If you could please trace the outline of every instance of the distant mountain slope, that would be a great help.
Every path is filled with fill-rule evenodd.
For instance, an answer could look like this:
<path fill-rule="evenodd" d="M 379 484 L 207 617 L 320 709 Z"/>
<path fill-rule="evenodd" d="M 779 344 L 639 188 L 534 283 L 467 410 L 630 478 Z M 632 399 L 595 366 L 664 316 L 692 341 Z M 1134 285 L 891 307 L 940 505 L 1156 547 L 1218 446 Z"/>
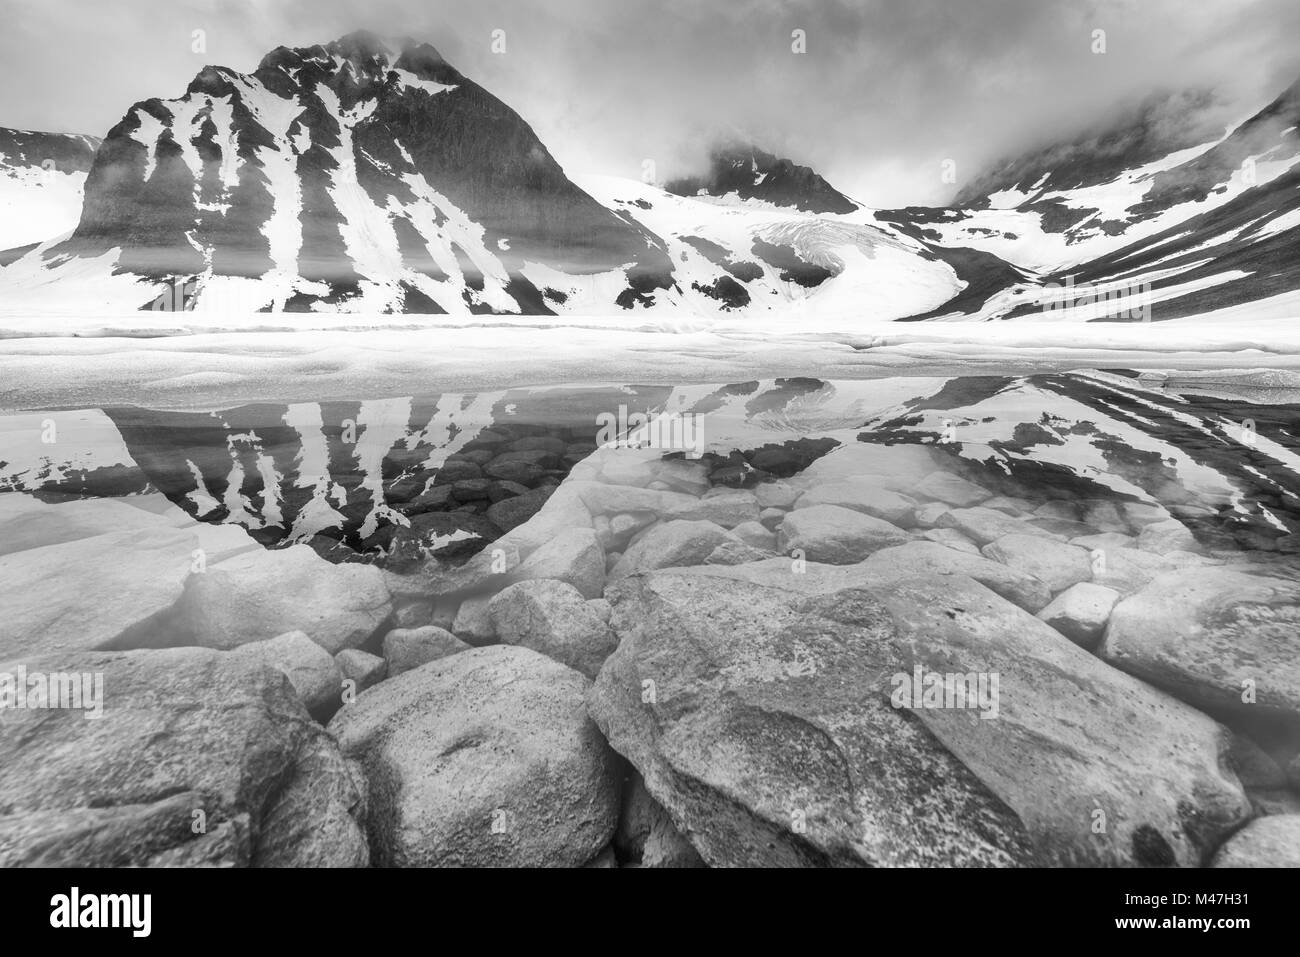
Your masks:
<path fill-rule="evenodd" d="M 38 132 L 0 128 L 0 267 L 17 257 L 19 251 L 67 232 L 75 226 L 80 213 L 84 183 L 100 140 L 96 137 Z"/>
<path fill-rule="evenodd" d="M 574 184 L 515 111 L 450 66 L 430 45 L 357 33 L 324 46 L 275 50 L 250 74 L 207 66 L 179 99 L 140 102 L 110 131 L 88 175 L 84 209 L 73 236 L 30 253 L 0 277 L 4 307 L 39 316 L 181 309 L 232 316 L 231 328 L 247 327 L 250 314 L 269 311 L 447 314 L 612 314 L 649 309 L 706 316 L 796 308 L 888 319 L 936 308 L 963 288 L 955 270 L 925 244 L 877 223 L 810 169 L 746 147 L 743 170 L 719 156 L 712 181 L 682 196 L 640 183 L 596 177 Z"/>
<path fill-rule="evenodd" d="M 207 66 L 178 99 L 149 99 L 133 106 L 104 140 L 0 131 L 0 200 L 16 210 L 0 224 L 13 247 L 1 239 L 0 310 L 32 319 L 126 315 L 132 332 L 140 310 L 201 312 L 201 329 L 248 329 L 260 312 L 452 315 L 654 315 L 669 324 L 771 313 L 807 331 L 843 330 L 858 322 L 1053 318 L 1074 321 L 1158 321 L 1218 310 L 1300 311 L 1296 178 L 1300 171 L 1300 82 L 1234 129 L 1222 124 L 1223 105 L 1206 92 L 1153 96 L 1109 122 L 1001 162 L 963 188 L 950 208 L 864 209 L 815 171 L 747 144 L 716 149 L 706 173 L 659 186 L 603 176 L 567 176 L 524 119 L 424 44 L 357 32 L 327 45 L 272 51 L 251 74 Z M 185 325 L 158 318 L 140 322 L 140 333 L 175 332 Z"/>
<path fill-rule="evenodd" d="M 959 193 L 952 208 L 881 211 L 880 219 L 916 225 L 927 239 L 940 244 L 983 249 L 1021 267 L 1048 272 L 1097 258 L 1224 204 L 1252 187 L 1265 185 L 1300 162 L 1300 139 L 1295 128 L 1300 119 L 1300 99 L 1294 86 L 1258 114 L 1230 131 L 1214 127 L 1211 118 L 1223 115 L 1205 95 L 1160 98 L 1099 132 L 1035 151 L 978 178 Z"/>
<path fill-rule="evenodd" d="M 449 65 L 431 46 L 359 33 L 324 46 L 276 50 L 250 75 L 215 66 L 203 69 L 180 99 L 139 102 L 109 134 L 89 174 L 82 217 L 70 241 L 42 252 L 43 265 L 57 269 L 75 260 L 99 259 L 115 273 L 194 284 L 195 300 L 238 298 L 256 309 L 333 309 L 428 312 L 547 312 L 548 295 L 559 302 L 569 294 L 549 282 L 604 273 L 614 292 L 606 306 L 646 304 L 669 282 L 666 258 L 654 241 L 574 187 L 531 129 L 515 112 Z M 158 292 L 153 285 L 120 286 L 123 303 L 146 307 Z"/>
<path fill-rule="evenodd" d="M 958 295 L 963 285 L 958 272 L 925 243 L 879 226 L 865 210 L 851 215 L 812 215 L 764 201 L 681 196 L 651 185 L 613 177 L 587 176 L 578 181 L 594 196 L 661 239 L 672 263 L 682 306 L 696 313 L 798 309 L 807 319 L 860 318 L 893 319 L 934 308 Z"/>
<path fill-rule="evenodd" d="M 1207 90 L 1159 92 L 1120 112 L 1115 118 L 1085 128 L 1072 136 L 1003 159 L 961 188 L 950 205 L 957 208 L 978 209 L 1007 206 L 1005 200 L 1014 194 L 1056 193 L 1112 183 L 1124 172 L 1162 160 L 1174 154 L 1221 138 L 1229 121 L 1215 96 Z"/>
<path fill-rule="evenodd" d="M 1205 133 L 1206 101 L 1203 97 L 1167 98 L 1138 112 L 1131 126 L 1115 125 L 1106 131 L 1034 153 L 985 175 L 957 195 L 958 208 L 879 211 L 876 218 L 937 246 L 972 249 L 994 254 L 1024 270 L 1022 279 L 938 309 L 924 318 L 1024 318 L 1039 315 L 1082 321 L 1157 321 L 1257 303 L 1268 309 L 1300 291 L 1297 177 L 1300 173 L 1300 86 L 1299 82 L 1235 129 L 1188 150 L 1181 147 Z M 1184 111 L 1186 128 L 1177 128 L 1178 109 Z"/>

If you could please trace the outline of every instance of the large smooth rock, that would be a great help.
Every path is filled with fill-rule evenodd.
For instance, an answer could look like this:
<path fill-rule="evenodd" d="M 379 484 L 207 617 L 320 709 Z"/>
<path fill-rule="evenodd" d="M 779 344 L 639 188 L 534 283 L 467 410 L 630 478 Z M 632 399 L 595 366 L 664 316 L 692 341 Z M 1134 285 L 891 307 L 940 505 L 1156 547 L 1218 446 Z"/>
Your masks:
<path fill-rule="evenodd" d="M 337 565 L 328 563 L 306 545 L 248 553 L 209 567 L 205 573 L 190 577 L 177 607 L 179 632 L 175 644 L 192 644 L 224 650 L 292 631 L 303 631 L 331 654 L 362 645 L 385 624 L 392 612 L 393 603 L 382 572 L 373 566 L 354 564 Z"/>
<path fill-rule="evenodd" d="M 108 534 L 154 527 L 158 528 L 175 527 L 176 523 L 166 516 L 135 508 L 119 499 L 89 499 L 50 504 L 26 494 L 0 493 L 0 557 L 17 552 Z"/>
<path fill-rule="evenodd" d="M 569 480 L 563 487 L 572 488 L 592 515 L 614 515 L 627 512 L 650 512 L 661 517 L 668 515 L 675 510 L 692 508 L 699 500 L 697 496 L 673 491 L 648 489 L 631 486 L 611 485 L 598 482 L 586 482 Z"/>
<path fill-rule="evenodd" d="M 1126 533 L 1130 527 L 1121 507 L 1122 503 L 1110 500 L 1089 500 L 1080 503 L 1082 508 L 1081 521 L 1100 532 Z"/>
<path fill-rule="evenodd" d="M 1113 588 L 1122 595 L 1128 595 L 1143 588 L 1159 575 L 1183 567 L 1190 567 L 1196 563 L 1176 560 L 1138 549 L 1122 547 L 1096 547 L 1089 551 L 1093 583 Z"/>
<path fill-rule="evenodd" d="M 0 555 L 95 537 L 100 535 L 165 528 L 181 528 L 198 539 L 190 557 L 195 568 L 219 562 L 244 552 L 260 550 L 262 546 L 242 527 L 232 524 L 209 524 L 196 521 L 161 495 L 132 496 L 116 499 L 90 498 L 49 504 L 24 494 L 0 494 Z"/>
<path fill-rule="evenodd" d="M 1094 647 L 1101 638 L 1113 607 L 1120 598 L 1119 593 L 1113 589 L 1087 582 L 1080 582 L 1062 592 L 1038 613 L 1037 617 L 1051 626 L 1074 643 L 1088 649 Z"/>
<path fill-rule="evenodd" d="M 442 628 L 431 624 L 416 628 L 394 629 L 384 636 L 382 646 L 383 656 L 387 664 L 387 676 L 392 677 L 431 661 L 464 651 L 472 647 Z"/>
<path fill-rule="evenodd" d="M 790 554 L 799 550 L 808 561 L 832 564 L 848 564 L 861 561 L 880 549 L 898 545 L 909 540 L 906 532 L 889 522 L 844 507 L 832 505 L 817 505 L 789 512 L 778 531 L 778 550 Z"/>
<path fill-rule="evenodd" d="M 294 631 L 263 641 L 249 643 L 232 650 L 230 654 L 272 667 L 284 673 L 308 711 L 315 717 L 327 720 L 340 704 L 343 677 L 333 657 L 302 631 Z"/>
<path fill-rule="evenodd" d="M 977 554 L 971 554 L 945 544 L 918 541 L 879 551 L 864 563 L 864 571 L 876 574 L 896 574 L 920 577 L 937 577 L 964 576 L 975 580 L 1009 601 L 1031 612 L 1037 612 L 1050 602 L 1052 596 L 1045 584 L 1035 577 Z"/>
<path fill-rule="evenodd" d="M 660 459 L 654 468 L 656 480 L 668 484 L 675 490 L 697 495 L 701 494 L 709 488 L 709 466 L 706 462 L 683 459 Z"/>
<path fill-rule="evenodd" d="M 776 552 L 777 538 L 775 533 L 769 530 L 759 522 L 748 522 L 737 526 L 731 530 L 734 536 L 747 545 L 761 551 Z"/>
<path fill-rule="evenodd" d="M 670 520 L 709 521 L 724 528 L 730 529 L 747 522 L 757 522 L 760 514 L 760 507 L 753 491 L 720 487 L 711 490 L 692 503 L 674 507 L 665 517 Z"/>
<path fill-rule="evenodd" d="M 849 565 L 838 565 L 796 561 L 786 558 L 774 558 L 732 567 L 713 565 L 673 569 L 673 573 L 697 573 L 731 578 L 816 594 L 857 587 L 867 580 L 885 577 L 908 576 L 944 580 L 966 577 L 983 584 L 995 593 L 1030 612 L 1037 612 L 1050 602 L 1052 596 L 1043 583 L 976 554 L 972 555 L 927 541 L 917 541 L 879 551 L 863 562 Z"/>
<path fill-rule="evenodd" d="M 285 674 L 244 657 L 198 648 L 121 652 L 79 652 L 24 661 L 29 672 L 103 675 L 103 718 L 89 721 L 82 710 L 0 709 L 0 808 L 0 863 L 4 866 L 164 866 L 168 865 L 365 866 L 369 852 L 359 820 L 361 795 L 333 739 L 308 716 Z"/>
<path fill-rule="evenodd" d="M 1118 504 L 1124 517 L 1131 528 L 1139 529 L 1153 523 L 1167 520 L 1170 516 L 1168 511 L 1162 506 L 1152 503 L 1125 501 Z"/>
<path fill-rule="evenodd" d="M 958 508 L 967 508 L 975 506 L 991 498 L 992 493 L 980 486 L 965 480 L 947 471 L 935 471 L 923 479 L 915 488 L 916 494 Z"/>
<path fill-rule="evenodd" d="M 1115 607 L 1099 653 L 1105 660 L 1199 706 L 1300 716 L 1300 655 L 1296 638 L 1300 631 L 1300 580 L 1276 576 L 1267 568 L 1199 567 L 1163 574 Z M 1248 689 L 1254 692 L 1254 704 L 1242 699 Z"/>
<path fill-rule="evenodd" d="M 1034 503 L 1025 499 L 1009 496 L 999 495 L 979 503 L 985 508 L 1001 512 L 1013 516 L 1027 516 L 1034 511 Z"/>
<path fill-rule="evenodd" d="M 1008 535 L 1033 535 L 1059 541 L 1059 536 L 1029 523 L 995 510 L 977 506 L 970 508 L 949 510 L 940 516 L 937 523 L 938 527 L 954 528 L 982 546 Z"/>
<path fill-rule="evenodd" d="M 1046 863 L 1058 865 L 1115 866 L 1200 865 L 1223 838 L 1250 815 L 1250 805 L 1238 780 L 1226 767 L 1232 736 L 1214 720 L 1137 680 L 1112 669 L 1041 622 L 974 583 L 953 579 L 941 582 L 928 579 L 896 580 L 878 592 L 910 647 L 910 662 L 946 672 L 1000 674 L 1000 711 L 997 720 L 983 720 L 972 710 L 929 708 L 915 712 L 958 758 L 1022 817 Z"/>
<path fill-rule="evenodd" d="M 796 510 L 822 505 L 832 505 L 850 509 L 889 522 L 894 525 L 905 528 L 915 525 L 916 501 L 906 495 L 864 482 L 844 481 L 814 486 L 801 496 L 795 506 Z"/>
<path fill-rule="evenodd" d="M 609 579 L 615 581 L 640 572 L 661 568 L 685 565 L 702 564 L 718 546 L 737 539 L 726 530 L 712 522 L 679 520 L 662 523 L 650 528 L 632 542 L 610 572 Z"/>
<path fill-rule="evenodd" d="M 160 527 L 104 535 L 20 551 L 0 557 L 0 658 L 78 650 L 130 647 L 152 644 L 169 632 L 170 613 L 183 594 L 186 579 L 190 577 L 198 538 L 183 529 Z M 269 638 L 288 629 L 261 636 Z"/>
<path fill-rule="evenodd" d="M 608 533 L 610 544 L 606 545 L 603 539 L 602 542 L 607 552 L 613 550 L 620 550 L 626 547 L 632 536 L 644 528 L 656 522 L 657 518 L 653 512 L 636 512 L 634 513 L 619 513 L 610 518 L 603 516 L 597 518 L 597 523 L 608 522 Z"/>
<path fill-rule="evenodd" d="M 1236 868 L 1240 867 L 1261 868 L 1300 868 L 1300 814 L 1261 817 L 1251 822 L 1230 838 L 1214 857 L 1212 866 L 1216 868 Z"/>
<path fill-rule="evenodd" d="M 944 528 L 931 528 L 924 532 L 922 537 L 927 540 L 961 552 L 978 556 L 980 555 L 980 549 L 969 539 L 954 529 Z"/>
<path fill-rule="evenodd" d="M 808 709 L 835 701 L 835 686 L 864 704 L 889 697 L 892 673 L 999 674 L 998 717 L 988 720 L 971 708 L 922 708 L 909 711 L 986 787 L 1016 813 L 1032 838 L 1039 863 L 1087 865 L 1201 864 L 1220 841 L 1251 814 L 1249 801 L 1227 764 L 1230 734 L 1211 718 L 1094 658 L 1039 621 L 968 578 L 892 574 L 882 552 L 877 568 L 813 565 L 793 575 L 787 561 L 668 570 L 618 586 L 629 594 L 613 595 L 620 648 L 607 662 L 593 692 L 593 712 L 619 750 L 645 775 L 647 787 L 710 862 L 734 859 L 738 851 L 706 847 L 707 818 L 732 813 L 697 785 L 702 780 L 728 796 L 743 786 L 771 799 L 763 827 L 777 827 L 772 807 L 789 806 L 787 792 L 798 786 L 719 735 L 723 729 L 760 739 L 785 759 L 804 753 L 800 729 L 807 727 L 832 737 L 845 727 L 844 719 L 813 721 L 806 713 L 778 728 L 787 694 Z M 875 787 L 898 792 L 868 797 L 874 807 L 909 801 L 910 772 L 894 773 L 885 762 L 873 771 Z M 868 631 L 845 664 L 827 655 L 819 637 L 824 627 L 845 642 L 858 626 L 844 620 L 860 608 Z M 752 680 L 760 718 L 738 707 L 748 699 L 730 686 Z M 648 708 L 639 700 L 645 679 L 653 681 L 661 707 Z M 704 736 L 726 753 L 747 755 L 741 763 L 723 763 Z M 737 783 L 731 768 L 763 768 Z M 809 787 L 839 789 L 804 772 Z M 684 812 L 707 795 L 710 801 L 689 819 Z M 782 591 L 791 596 L 791 615 L 783 614 Z M 799 605 L 799 598 L 824 598 L 824 604 Z M 731 593 L 731 581 L 754 589 Z M 708 709 L 715 694 L 726 702 Z M 704 579 L 693 588 L 676 582 Z M 891 759 L 904 760 L 897 743 Z M 789 688 L 796 674 L 805 684 Z M 887 742 L 892 728 L 877 732 Z"/>
<path fill-rule="evenodd" d="M 471 650 L 423 665 L 377 686 L 340 711 L 330 726 L 346 755 L 361 759 L 370 785 L 368 827 L 376 864 L 384 866 L 580 866 L 593 858 L 608 843 L 616 824 L 619 801 L 618 761 L 586 714 L 583 697 L 590 682 L 577 672 L 526 648 L 501 645 Z"/>
<path fill-rule="evenodd" d="M 889 624 L 878 605 L 859 593 L 803 596 L 742 581 L 668 572 L 634 578 L 610 589 L 620 645 L 604 666 L 590 695 L 590 712 L 614 747 L 638 769 L 650 793 L 711 865 L 1011 865 L 1029 860 L 1025 836 L 1016 818 L 911 717 L 889 705 L 888 679 L 904 667 L 888 639 Z"/>
<path fill-rule="evenodd" d="M 519 582 L 508 587 L 490 600 L 489 613 L 498 638 L 502 643 L 530 648 L 593 678 L 618 643 L 607 623 L 577 589 L 565 582 L 549 580 Z"/>
<path fill-rule="evenodd" d="M 982 554 L 1013 569 L 1038 578 L 1054 593 L 1062 591 L 1078 583 L 1091 578 L 1092 570 L 1089 552 L 1081 548 L 1031 535 L 1013 534 L 1000 538 L 982 548 Z"/>
<path fill-rule="evenodd" d="M 935 469 L 935 456 L 930 449 L 919 445 L 884 445 L 861 442 L 845 443 L 819 458 L 797 476 L 797 481 L 804 483 L 806 487 L 840 481 L 864 481 L 877 486 L 907 493 Z"/>
<path fill-rule="evenodd" d="M 1194 551 L 1199 547 L 1193 534 L 1184 524 L 1176 519 L 1170 518 L 1165 520 L 1149 524 L 1142 528 L 1138 536 L 1137 544 L 1140 549 L 1162 555 L 1175 551 Z"/>
<path fill-rule="evenodd" d="M 592 528 L 572 528 L 559 533 L 550 541 L 537 548 L 531 555 L 509 573 L 507 580 L 513 582 L 528 580 L 549 579 L 567 582 L 588 598 L 601 597 L 605 581 L 605 553 Z"/>

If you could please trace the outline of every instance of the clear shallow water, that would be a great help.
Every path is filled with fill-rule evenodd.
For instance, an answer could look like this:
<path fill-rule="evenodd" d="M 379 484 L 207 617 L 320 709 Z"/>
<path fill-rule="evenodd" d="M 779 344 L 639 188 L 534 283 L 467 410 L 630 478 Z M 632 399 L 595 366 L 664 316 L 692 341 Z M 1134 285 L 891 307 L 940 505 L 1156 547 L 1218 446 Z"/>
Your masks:
<path fill-rule="evenodd" d="M 636 735 L 619 738 L 623 723 L 701 711 L 706 754 L 746 755 L 738 801 L 753 776 L 795 767 L 784 792 L 807 787 L 805 728 L 831 728 L 835 759 L 815 786 L 835 795 L 848 779 L 838 758 L 875 741 L 855 778 L 886 782 L 845 796 L 865 812 L 882 798 L 901 830 L 884 836 L 886 851 L 914 854 L 937 794 L 956 780 L 989 792 L 1047 835 L 1042 850 L 1051 863 L 1199 863 L 1252 813 L 1294 813 L 1296 796 L 1282 785 L 1299 743 L 1289 691 L 1299 562 L 1297 407 L 1290 394 L 1197 381 L 1188 387 L 1117 372 L 836 381 L 801 378 L 685 386 L 588 386 L 319 402 L 230 404 L 184 412 L 122 407 L 47 410 L 0 417 L 0 556 L 7 629 L 0 630 L 0 658 L 87 648 L 248 647 L 294 635 L 335 655 L 318 718 L 338 707 L 336 680 L 383 681 L 409 640 L 453 643 L 449 675 L 473 674 L 483 660 L 550 659 L 597 681 L 574 689 L 574 713 L 595 720 L 613 748 L 638 766 Z M 893 683 L 929 674 L 980 681 L 979 706 L 894 702 Z M 692 428 L 667 433 L 688 449 L 608 447 L 607 440 L 648 438 L 628 417 L 638 411 L 691 419 Z M 620 683 L 649 673 L 674 704 L 650 713 Z M 1266 683 L 1260 711 L 1237 707 L 1239 687 L 1282 674 L 1282 694 Z M 1100 793 L 1122 826 L 1104 842 L 1090 826 Z M 956 836 L 958 862 L 987 835 L 983 816 Z M 497 711 L 490 692 L 464 714 L 476 728 Z M 877 643 L 883 612 L 900 631 Z M 432 757 L 412 751 L 413 773 L 424 774 Z M 760 720 L 731 721 L 734 703 Z M 984 722 L 1005 704 L 1014 720 Z M 1180 709 L 1158 687 L 1204 712 Z M 557 605 L 534 621 L 535 601 Z M 953 835 L 945 809 L 937 834 Z M 928 841 L 917 861 L 936 861 Z"/>
<path fill-rule="evenodd" d="M 48 498 L 160 494 L 202 522 L 239 524 L 267 547 L 305 541 L 333 561 L 407 562 L 418 553 L 459 563 L 526 518 L 582 462 L 631 414 L 672 412 L 689 418 L 699 430 L 709 484 L 747 487 L 804 474 L 899 473 L 902 447 L 926 447 L 935 466 L 970 477 L 1043 520 L 1081 523 L 1062 532 L 1110 531 L 1086 520 L 1107 500 L 1151 503 L 1180 520 L 1208 550 L 1300 554 L 1300 406 L 1292 393 L 1191 381 L 1152 382 L 1121 371 L 1028 376 L 906 377 L 853 382 L 798 378 L 683 386 L 574 386 L 347 401 L 232 404 L 215 411 L 163 411 L 132 407 L 34 411 L 0 417 L 0 489 Z M 902 473 L 901 489 L 925 476 Z"/>

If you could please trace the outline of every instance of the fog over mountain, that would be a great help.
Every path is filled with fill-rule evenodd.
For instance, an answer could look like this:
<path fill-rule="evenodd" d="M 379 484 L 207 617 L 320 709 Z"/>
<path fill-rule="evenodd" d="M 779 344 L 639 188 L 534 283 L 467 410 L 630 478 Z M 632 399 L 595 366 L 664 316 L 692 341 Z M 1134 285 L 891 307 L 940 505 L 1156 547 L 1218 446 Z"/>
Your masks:
<path fill-rule="evenodd" d="M 660 180 L 705 173 L 714 136 L 741 137 L 816 170 L 854 200 L 881 207 L 943 203 L 994 160 L 1026 150 L 1103 119 L 1124 101 L 1138 102 L 1154 89 L 1212 88 L 1237 122 L 1264 105 L 1300 73 L 1300 53 L 1291 41 L 1300 31 L 1300 6 L 1289 0 L 1221 0 L 1212 4 L 1059 0 L 991 0 L 977 4 L 936 0 L 824 2 L 637 0 L 612 4 L 589 0 L 432 0 L 322 0 L 140 0 L 111 8 L 83 0 L 6 0 L 0 56 L 12 81 L 0 87 L 0 127 L 102 135 L 121 118 L 122 105 L 157 96 L 177 96 L 207 63 L 250 72 L 276 45 L 305 46 L 361 28 L 421 38 L 527 118 L 564 169 L 637 178 L 650 159 Z M 942 181 L 943 160 L 956 161 L 957 184 Z M 792 53 L 794 30 L 804 30 L 806 53 Z M 194 30 L 205 30 L 206 53 L 192 51 Z M 1105 30 L 1106 53 L 1093 53 L 1098 30 Z"/>

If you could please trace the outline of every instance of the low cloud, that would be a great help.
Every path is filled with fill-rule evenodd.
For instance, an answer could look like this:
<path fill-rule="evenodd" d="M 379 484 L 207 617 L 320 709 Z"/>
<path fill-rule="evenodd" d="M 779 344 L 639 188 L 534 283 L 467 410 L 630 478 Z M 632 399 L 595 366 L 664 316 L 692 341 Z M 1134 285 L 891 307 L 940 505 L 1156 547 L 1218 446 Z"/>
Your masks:
<path fill-rule="evenodd" d="M 0 43 L 0 125 L 102 134 L 138 99 L 177 96 L 206 62 L 249 71 L 274 46 L 325 42 L 359 27 L 431 41 L 457 67 L 521 112 L 567 169 L 637 177 L 648 158 L 664 179 L 699 165 L 712 138 L 739 134 L 822 172 L 835 187 L 871 205 L 941 202 L 954 190 L 940 179 L 943 160 L 955 160 L 960 180 L 974 176 L 993 159 L 1100 119 L 1117 104 L 1156 88 L 1213 87 L 1243 115 L 1300 77 L 1300 5 L 1291 0 L 1220 0 L 1208 5 L 1176 0 L 795 0 L 273 0 L 142 0 L 110 5 L 91 0 L 10 0 L 11 13 Z M 205 30 L 206 54 L 191 51 L 194 30 Z M 1093 53 L 1095 30 L 1105 30 L 1106 53 Z M 506 53 L 491 49 L 495 30 L 504 30 Z M 796 29 L 806 37 L 806 53 L 791 50 Z"/>

